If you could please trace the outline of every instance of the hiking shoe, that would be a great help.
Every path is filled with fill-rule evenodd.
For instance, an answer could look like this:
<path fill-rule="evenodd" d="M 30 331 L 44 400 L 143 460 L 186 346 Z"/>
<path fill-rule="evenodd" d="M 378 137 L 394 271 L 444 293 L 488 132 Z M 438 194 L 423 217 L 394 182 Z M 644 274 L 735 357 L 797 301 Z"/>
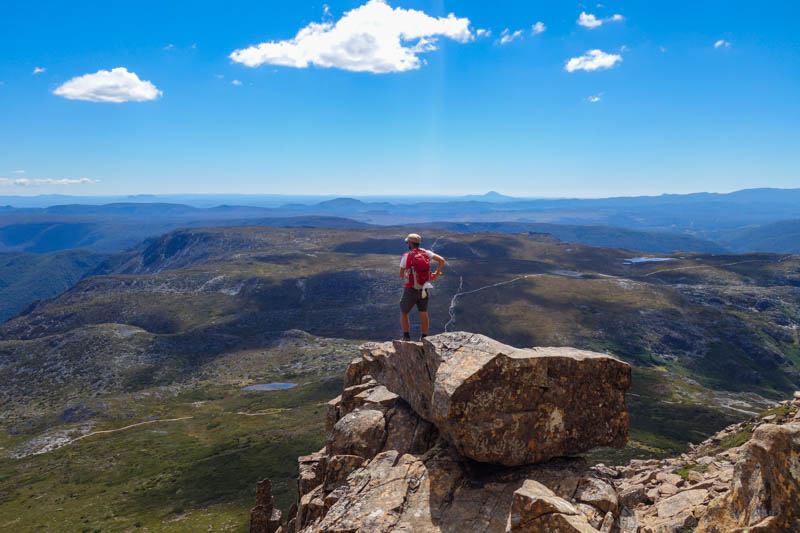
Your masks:
<path fill-rule="evenodd" d="M 422 334 L 420 338 L 420 342 L 424 340 L 427 336 L 427 334 Z"/>
<path fill-rule="evenodd" d="M 403 340 L 405 341 L 409 341 L 411 340 L 410 333 L 407 332 L 403 334 Z"/>

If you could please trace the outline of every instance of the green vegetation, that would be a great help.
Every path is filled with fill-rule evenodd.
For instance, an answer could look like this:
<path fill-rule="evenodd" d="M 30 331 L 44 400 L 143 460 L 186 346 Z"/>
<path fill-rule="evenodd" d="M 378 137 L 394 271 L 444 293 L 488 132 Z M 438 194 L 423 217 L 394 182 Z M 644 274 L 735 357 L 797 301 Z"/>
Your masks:
<path fill-rule="evenodd" d="M 296 458 L 324 446 L 324 402 L 341 390 L 341 381 L 328 381 L 283 391 L 244 392 L 228 387 L 193 388 L 164 401 L 136 399 L 136 416 L 122 421 L 99 421 L 92 431 L 120 428 L 140 420 L 140 413 L 167 419 L 186 418 L 172 422 L 151 423 L 116 432 L 88 437 L 49 453 L 18 459 L 0 459 L 0 478 L 4 480 L 0 506 L 0 530 L 11 527 L 20 532 L 47 528 L 63 531 L 127 531 L 138 525 L 152 531 L 196 531 L 213 526 L 215 531 L 247 531 L 248 510 L 254 503 L 256 482 L 266 476 L 272 480 L 278 506 L 287 509 L 295 498 Z"/>
<path fill-rule="evenodd" d="M 88 272 L 94 269 L 106 256 L 77 249 L 63 252 L 59 252 L 41 255 L 30 253 L 12 252 L 0 253 L 0 323 L 15 315 L 34 300 L 48 298 L 70 287 Z"/>
<path fill-rule="evenodd" d="M 678 472 L 678 476 L 679 475 L 688 481 L 690 471 L 695 471 L 703 473 L 708 471 L 708 465 L 703 465 L 695 463 L 691 463 L 689 464 L 684 464 Z"/>
<path fill-rule="evenodd" d="M 254 503 L 256 482 L 265 477 L 272 479 L 277 506 L 286 510 L 296 498 L 297 457 L 320 449 L 324 444 L 324 423 L 328 401 L 341 392 L 343 371 L 354 353 L 356 342 L 317 338 L 294 331 L 275 339 L 263 349 L 232 353 L 201 367 L 196 374 L 177 385 L 110 394 L 93 399 L 86 398 L 80 406 L 89 418 L 69 422 L 54 413 L 34 418 L 35 424 L 27 424 L 20 413 L 0 424 L 0 446 L 3 452 L 36 452 L 43 436 L 51 439 L 63 433 L 78 441 L 48 452 L 19 458 L 0 457 L 0 479 L 4 480 L 0 499 L 0 528 L 23 532 L 43 529 L 89 531 L 146 531 L 193 532 L 213 527 L 215 531 L 247 531 L 249 509 Z M 290 371 L 298 387 L 272 391 L 242 391 L 241 386 L 257 382 L 286 382 Z"/>

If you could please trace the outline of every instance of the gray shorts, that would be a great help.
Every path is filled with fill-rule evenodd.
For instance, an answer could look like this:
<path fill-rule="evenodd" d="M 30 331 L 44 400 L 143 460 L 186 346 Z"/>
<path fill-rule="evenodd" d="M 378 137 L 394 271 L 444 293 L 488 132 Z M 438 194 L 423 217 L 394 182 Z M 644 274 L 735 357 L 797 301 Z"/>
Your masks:
<path fill-rule="evenodd" d="M 409 313 L 414 306 L 416 305 L 419 312 L 427 312 L 428 302 L 430 298 L 429 294 L 427 298 L 421 298 L 421 290 L 417 290 L 413 288 L 405 287 L 400 304 L 401 312 L 405 314 Z"/>

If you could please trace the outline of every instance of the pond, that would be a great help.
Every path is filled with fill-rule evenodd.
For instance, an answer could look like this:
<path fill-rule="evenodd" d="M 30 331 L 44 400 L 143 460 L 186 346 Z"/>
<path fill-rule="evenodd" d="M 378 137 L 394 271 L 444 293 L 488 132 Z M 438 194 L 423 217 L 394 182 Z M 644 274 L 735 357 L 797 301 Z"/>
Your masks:
<path fill-rule="evenodd" d="M 269 383 L 267 384 L 256 384 L 243 387 L 242 390 L 247 391 L 270 391 L 277 390 L 288 389 L 298 386 L 294 383 Z"/>
<path fill-rule="evenodd" d="M 639 257 L 635 258 L 630 258 L 625 260 L 626 263 L 639 263 L 654 262 L 658 262 L 674 260 L 674 258 L 666 257 Z"/>

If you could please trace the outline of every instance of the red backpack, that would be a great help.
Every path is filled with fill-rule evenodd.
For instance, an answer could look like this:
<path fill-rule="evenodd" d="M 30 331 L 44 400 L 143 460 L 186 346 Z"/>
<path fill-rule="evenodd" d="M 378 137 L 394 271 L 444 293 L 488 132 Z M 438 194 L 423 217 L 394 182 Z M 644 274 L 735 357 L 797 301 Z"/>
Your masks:
<path fill-rule="evenodd" d="M 407 256 L 406 264 L 407 268 L 411 270 L 411 275 L 410 279 L 413 284 L 414 288 L 418 290 L 422 289 L 424 284 L 430 280 L 430 260 L 427 254 L 424 250 L 418 248 L 410 251 Z"/>

